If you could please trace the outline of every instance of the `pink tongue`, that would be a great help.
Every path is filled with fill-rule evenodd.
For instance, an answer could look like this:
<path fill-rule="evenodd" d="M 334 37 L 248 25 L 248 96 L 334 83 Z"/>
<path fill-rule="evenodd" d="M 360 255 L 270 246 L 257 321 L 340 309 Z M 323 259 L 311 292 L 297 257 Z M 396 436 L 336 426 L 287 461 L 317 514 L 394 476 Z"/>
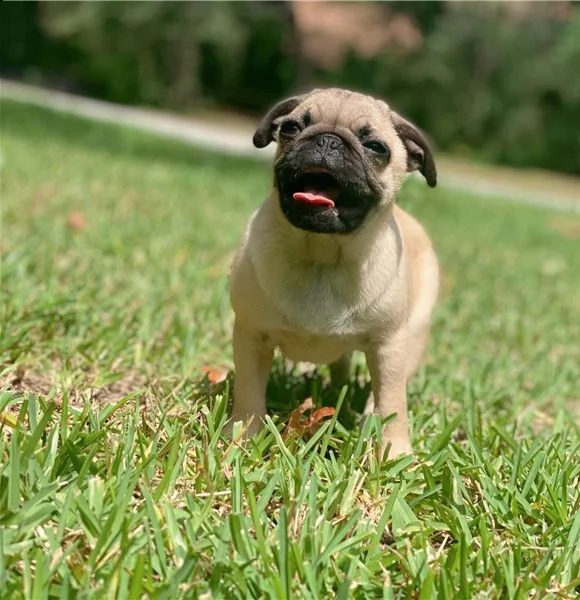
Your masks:
<path fill-rule="evenodd" d="M 304 203 L 308 204 L 317 205 L 321 205 L 329 207 L 334 207 L 335 205 L 334 201 L 322 195 L 309 192 L 297 192 L 293 194 L 294 200 Z"/>

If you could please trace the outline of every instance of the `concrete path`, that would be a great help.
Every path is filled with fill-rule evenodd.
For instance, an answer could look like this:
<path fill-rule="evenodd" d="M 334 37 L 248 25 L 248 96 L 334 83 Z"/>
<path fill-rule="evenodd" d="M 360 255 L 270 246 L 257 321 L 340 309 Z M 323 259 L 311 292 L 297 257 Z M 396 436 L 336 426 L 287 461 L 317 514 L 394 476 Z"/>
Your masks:
<path fill-rule="evenodd" d="M 249 119 L 225 113 L 203 111 L 195 117 L 183 116 L 155 110 L 124 106 L 0 79 L 0 96 L 11 99 L 93 119 L 138 128 L 168 137 L 232 154 L 271 160 L 274 150 L 273 146 L 260 150 L 255 149 L 251 142 L 255 122 Z M 537 206 L 560 212 L 580 214 L 580 177 L 569 176 L 537 170 L 522 170 L 476 164 L 463 159 L 443 155 L 438 157 L 439 183 L 445 187 Z"/>

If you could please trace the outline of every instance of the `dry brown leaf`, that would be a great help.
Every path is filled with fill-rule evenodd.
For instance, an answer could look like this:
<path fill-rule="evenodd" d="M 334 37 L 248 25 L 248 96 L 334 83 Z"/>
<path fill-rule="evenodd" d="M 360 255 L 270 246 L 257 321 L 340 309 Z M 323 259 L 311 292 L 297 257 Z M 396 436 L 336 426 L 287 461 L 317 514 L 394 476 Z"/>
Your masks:
<path fill-rule="evenodd" d="M 287 439 L 290 437 L 310 437 L 319 429 L 324 419 L 335 415 L 335 408 L 331 407 L 323 407 L 313 410 L 314 407 L 312 399 L 309 397 L 298 407 L 291 413 L 284 431 L 284 438 Z M 308 411 L 312 411 L 307 417 L 304 413 Z"/>
<path fill-rule="evenodd" d="M 335 408 L 331 407 L 322 407 L 315 410 L 312 414 L 309 419 L 309 425 L 313 425 L 317 424 L 320 420 L 331 417 L 335 414 Z"/>
<path fill-rule="evenodd" d="M 307 410 L 311 410 L 313 407 L 313 403 L 312 398 L 309 397 L 298 407 L 291 413 L 286 426 L 285 432 L 286 436 L 302 428 L 302 416 Z"/>
<path fill-rule="evenodd" d="M 204 365 L 201 369 L 202 374 L 206 376 L 210 384 L 215 385 L 222 382 L 226 380 L 228 372 L 228 369 L 224 367 L 212 367 L 208 365 Z"/>
<path fill-rule="evenodd" d="M 70 211 L 67 216 L 67 225 L 71 230 L 76 231 L 83 231 L 86 227 L 86 221 L 82 213 L 75 211 Z"/>

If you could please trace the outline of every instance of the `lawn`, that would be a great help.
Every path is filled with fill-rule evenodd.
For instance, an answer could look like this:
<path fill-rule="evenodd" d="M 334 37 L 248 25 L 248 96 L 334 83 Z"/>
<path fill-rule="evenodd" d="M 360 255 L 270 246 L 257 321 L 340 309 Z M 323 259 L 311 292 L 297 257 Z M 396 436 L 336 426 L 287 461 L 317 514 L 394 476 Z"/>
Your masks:
<path fill-rule="evenodd" d="M 226 291 L 229 260 L 251 212 L 266 194 L 272 178 L 265 163 L 218 155 L 127 129 L 99 124 L 6 101 L 2 103 L 2 279 L 0 363 L 0 598 L 466 598 L 577 598 L 580 579 L 580 217 L 440 189 L 430 190 L 419 180 L 408 181 L 400 202 L 426 225 L 441 259 L 444 283 L 426 363 L 409 387 L 415 458 L 378 462 L 378 423 L 370 420 L 362 433 L 330 417 L 309 440 L 280 434 L 290 411 L 311 396 L 316 406 L 351 398 L 356 404 L 368 387 L 362 365 L 339 398 L 329 388 L 326 368 L 310 372 L 277 362 L 268 390 L 272 417 L 263 433 L 245 447 L 227 442 L 219 435 L 226 418 L 231 377 L 217 384 L 214 371 L 231 366 L 231 312 Z"/>

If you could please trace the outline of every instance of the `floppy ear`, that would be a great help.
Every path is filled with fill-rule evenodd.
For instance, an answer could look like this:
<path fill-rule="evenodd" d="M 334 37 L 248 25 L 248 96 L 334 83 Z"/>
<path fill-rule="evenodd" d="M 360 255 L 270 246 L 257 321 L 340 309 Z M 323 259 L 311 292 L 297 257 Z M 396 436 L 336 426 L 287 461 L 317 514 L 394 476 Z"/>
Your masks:
<path fill-rule="evenodd" d="M 295 96 L 282 101 L 269 110 L 269 111 L 263 118 L 255 132 L 253 138 L 253 143 L 256 148 L 265 148 L 273 139 L 273 126 L 276 119 L 293 111 L 302 101 L 305 96 Z"/>
<path fill-rule="evenodd" d="M 426 137 L 421 131 L 408 121 L 392 110 L 391 115 L 396 132 L 403 142 L 407 151 L 407 171 L 419 170 L 426 180 L 430 187 L 435 187 L 437 182 L 437 173 L 432 151 Z"/>

